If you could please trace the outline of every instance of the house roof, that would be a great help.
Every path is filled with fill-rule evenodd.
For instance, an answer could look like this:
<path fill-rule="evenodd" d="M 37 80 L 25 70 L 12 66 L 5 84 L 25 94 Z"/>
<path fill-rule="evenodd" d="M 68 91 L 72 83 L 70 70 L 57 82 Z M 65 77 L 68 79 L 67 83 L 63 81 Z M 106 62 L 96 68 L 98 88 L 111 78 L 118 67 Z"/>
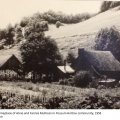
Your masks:
<path fill-rule="evenodd" d="M 0 50 L 0 56 L 12 56 L 14 53 L 14 55 L 22 64 L 22 59 L 20 49 L 19 51 L 19 46 L 16 46 L 10 49 L 7 48 Z"/>
<path fill-rule="evenodd" d="M 10 58 L 14 56 L 14 58 L 15 56 L 17 60 L 17 57 L 14 55 L 0 55 L 0 67 L 2 67 Z M 18 61 L 19 61 L 19 60 L 18 59 Z"/>
<path fill-rule="evenodd" d="M 7 60 L 12 56 L 10 55 L 0 55 L 0 68 L 5 62 L 6 64 Z"/>
<path fill-rule="evenodd" d="M 90 65 L 97 69 L 101 71 L 120 71 L 120 64 L 119 62 L 113 55 L 110 51 L 102 51 L 88 50 L 81 50 L 83 51 L 79 52 L 79 54 L 83 54 L 84 57 Z"/>
<path fill-rule="evenodd" d="M 70 66 L 66 65 L 67 66 L 57 66 L 58 69 L 64 73 L 74 73 L 75 72 Z"/>

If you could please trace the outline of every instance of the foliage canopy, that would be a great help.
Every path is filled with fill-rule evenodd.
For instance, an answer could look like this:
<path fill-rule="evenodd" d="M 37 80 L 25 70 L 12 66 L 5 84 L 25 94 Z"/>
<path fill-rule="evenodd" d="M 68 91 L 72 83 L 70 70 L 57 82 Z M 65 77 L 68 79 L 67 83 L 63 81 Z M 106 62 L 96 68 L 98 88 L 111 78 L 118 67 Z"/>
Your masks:
<path fill-rule="evenodd" d="M 106 28 L 99 31 L 96 37 L 95 43 L 96 41 L 95 48 L 96 50 L 111 51 L 116 58 L 120 61 L 120 34 L 116 28 L 114 27 L 110 28 Z"/>

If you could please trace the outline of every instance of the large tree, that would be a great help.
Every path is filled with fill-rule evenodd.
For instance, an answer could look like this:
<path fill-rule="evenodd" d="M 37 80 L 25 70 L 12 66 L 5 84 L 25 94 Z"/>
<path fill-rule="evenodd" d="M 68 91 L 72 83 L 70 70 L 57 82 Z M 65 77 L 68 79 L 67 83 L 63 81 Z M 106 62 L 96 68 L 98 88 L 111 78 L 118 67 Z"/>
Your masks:
<path fill-rule="evenodd" d="M 120 34 L 118 30 L 114 27 L 110 28 L 106 28 L 99 31 L 96 37 L 95 43 L 96 41 L 95 48 L 96 50 L 111 51 L 116 58 L 120 61 Z"/>
<path fill-rule="evenodd" d="M 33 23 L 28 26 L 25 31 L 25 35 L 26 41 L 21 47 L 21 54 L 23 59 L 25 71 L 27 72 L 32 71 L 33 73 L 33 79 L 36 79 L 36 76 L 39 72 L 39 75 L 43 73 L 48 77 L 48 75 L 51 75 L 53 71 L 52 71 L 55 65 L 59 64 L 61 61 L 61 57 L 56 43 L 53 39 L 49 37 L 45 37 L 44 32 L 44 31 L 48 29 L 45 21 L 43 22 L 37 23 Z"/>

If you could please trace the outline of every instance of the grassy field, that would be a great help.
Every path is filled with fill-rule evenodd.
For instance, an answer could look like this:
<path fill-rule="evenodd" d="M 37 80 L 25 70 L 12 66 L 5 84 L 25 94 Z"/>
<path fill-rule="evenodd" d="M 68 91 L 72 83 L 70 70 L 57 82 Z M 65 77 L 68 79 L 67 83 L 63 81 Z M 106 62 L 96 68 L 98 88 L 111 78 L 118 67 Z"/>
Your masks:
<path fill-rule="evenodd" d="M 117 108 L 112 106 L 116 106 L 117 103 L 118 104 L 117 107 L 118 109 L 120 106 L 119 99 L 120 101 L 120 88 L 104 89 L 84 88 L 79 88 L 68 86 L 59 85 L 51 84 L 47 83 L 43 84 L 40 83 L 34 84 L 30 82 L 13 82 L 1 81 L 0 84 L 0 98 L 1 102 L 0 106 L 3 110 L 3 108 L 11 109 L 16 108 L 23 109 L 27 108 L 28 109 L 32 108 L 35 109 L 47 109 L 45 108 L 52 109 L 59 108 L 61 109 L 66 108 L 64 109 L 69 109 L 92 108 L 90 109 L 99 108 Z M 94 103 L 98 104 L 96 106 L 92 106 L 96 104 Z"/>
<path fill-rule="evenodd" d="M 68 86 L 62 85 L 53 84 L 49 83 L 37 83 L 35 84 L 31 82 L 13 82 L 5 81 L 1 81 L 0 84 L 0 91 L 4 91 L 5 92 L 10 91 L 17 94 L 26 95 L 42 95 L 45 90 L 46 92 L 46 96 L 49 97 L 53 97 L 53 95 L 58 97 L 73 96 L 82 97 L 86 97 L 87 95 L 91 95 L 95 93 L 99 95 L 100 96 L 108 96 L 106 95 L 113 96 L 119 96 L 120 98 L 120 88 L 115 88 L 103 89 L 87 88 L 80 88 Z"/>

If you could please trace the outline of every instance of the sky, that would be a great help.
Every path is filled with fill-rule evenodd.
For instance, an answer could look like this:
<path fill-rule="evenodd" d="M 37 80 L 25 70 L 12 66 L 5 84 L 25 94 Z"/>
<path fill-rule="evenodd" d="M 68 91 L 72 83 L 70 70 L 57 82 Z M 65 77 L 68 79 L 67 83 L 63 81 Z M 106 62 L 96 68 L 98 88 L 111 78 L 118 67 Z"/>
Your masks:
<path fill-rule="evenodd" d="M 84 13 L 88 12 L 89 13 L 95 13 L 99 11 L 101 3 L 101 1 L 91 1 L 83 0 L 85 1 L 79 0 L 0 0 L 0 28 L 4 28 L 9 24 L 15 25 L 13 24 L 18 23 L 19 23 L 22 18 L 25 17 L 30 16 L 37 12 L 44 12 L 50 10 L 56 11 L 56 12 L 60 11 L 67 14 L 71 14 Z"/>

